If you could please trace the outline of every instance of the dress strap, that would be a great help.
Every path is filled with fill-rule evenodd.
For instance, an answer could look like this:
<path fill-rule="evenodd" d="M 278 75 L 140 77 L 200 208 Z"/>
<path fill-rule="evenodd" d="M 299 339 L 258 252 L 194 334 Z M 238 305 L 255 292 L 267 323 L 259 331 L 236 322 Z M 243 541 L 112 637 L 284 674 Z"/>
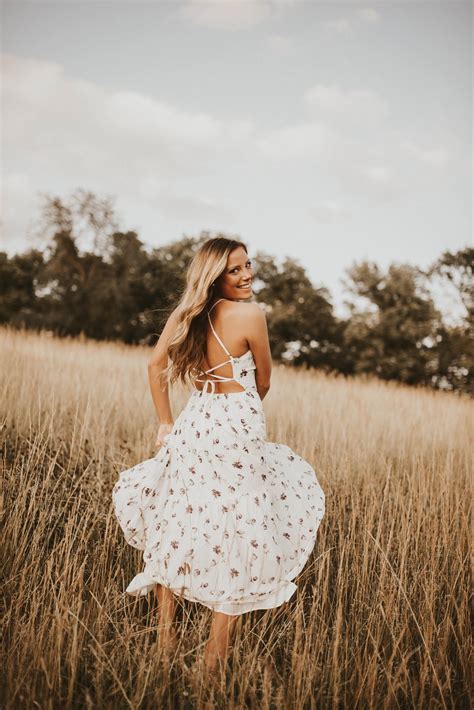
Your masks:
<path fill-rule="evenodd" d="M 214 305 L 216 305 L 218 301 L 216 301 L 211 308 L 207 313 L 207 315 L 212 331 L 214 334 L 217 340 L 220 344 L 221 346 L 229 357 L 229 358 L 233 358 L 231 354 L 227 349 L 215 330 L 210 316 L 210 311 Z M 224 299 L 219 299 L 222 300 L 226 300 Z"/>
<path fill-rule="evenodd" d="M 209 310 L 209 312 L 212 311 L 212 310 L 216 304 L 223 300 L 227 300 L 225 298 L 221 298 L 216 301 L 215 302 L 211 307 Z"/>

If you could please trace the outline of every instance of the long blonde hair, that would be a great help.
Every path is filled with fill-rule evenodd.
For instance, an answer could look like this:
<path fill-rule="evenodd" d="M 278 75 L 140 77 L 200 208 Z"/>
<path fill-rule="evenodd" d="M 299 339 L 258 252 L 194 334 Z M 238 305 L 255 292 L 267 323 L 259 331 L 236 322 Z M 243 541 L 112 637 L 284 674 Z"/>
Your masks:
<path fill-rule="evenodd" d="M 207 309 L 215 293 L 215 282 L 225 270 L 229 254 L 238 247 L 243 247 L 247 253 L 247 246 L 240 241 L 223 237 L 216 237 L 208 240 L 200 247 L 192 259 L 187 269 L 185 289 L 176 308 L 178 322 L 175 331 L 168 344 L 167 352 L 170 361 L 167 366 L 160 374 L 161 383 L 168 381 L 172 383 L 179 379 L 184 383 L 189 383 L 193 376 L 198 376 L 202 371 L 202 365 L 206 346 L 207 320 Z"/>

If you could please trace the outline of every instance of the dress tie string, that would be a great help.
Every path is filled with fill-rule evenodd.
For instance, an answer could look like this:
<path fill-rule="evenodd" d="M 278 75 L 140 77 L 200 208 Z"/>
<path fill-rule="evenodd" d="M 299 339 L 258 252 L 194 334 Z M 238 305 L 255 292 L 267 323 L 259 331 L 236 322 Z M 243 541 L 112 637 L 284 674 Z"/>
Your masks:
<path fill-rule="evenodd" d="M 211 377 L 205 379 L 195 378 L 195 381 L 204 382 L 203 386 L 200 392 L 203 401 L 202 410 L 196 424 L 200 433 L 200 438 L 205 437 L 205 428 L 211 429 L 211 426 L 206 424 L 206 414 L 208 412 L 212 397 L 215 393 L 216 383 L 227 381 L 235 381 L 235 377 L 227 377 L 219 375 L 216 373 L 212 373 Z M 207 374 L 211 371 L 207 371 L 202 374 Z M 207 421 L 210 422 L 210 417 Z"/>

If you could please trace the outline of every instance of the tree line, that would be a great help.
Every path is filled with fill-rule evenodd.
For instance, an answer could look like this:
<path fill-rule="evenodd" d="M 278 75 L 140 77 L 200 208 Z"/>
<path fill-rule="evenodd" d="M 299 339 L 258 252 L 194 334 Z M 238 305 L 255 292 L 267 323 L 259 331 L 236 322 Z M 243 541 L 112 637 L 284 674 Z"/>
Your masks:
<path fill-rule="evenodd" d="M 349 318 L 335 316 L 329 289 L 315 286 L 300 263 L 288 256 L 280 265 L 271 255 L 261 251 L 252 256 L 255 272 L 253 294 L 266 312 L 272 356 L 276 362 L 340 373 L 346 376 L 367 373 L 381 378 L 473 395 L 474 327 L 473 249 L 469 247 L 454 253 L 446 251 L 426 270 L 407 264 L 392 264 L 383 272 L 377 264 L 367 261 L 352 264 L 345 272 L 344 285 Z M 14 327 L 50 331 L 63 336 L 83 335 L 98 340 L 117 340 L 133 344 L 154 344 L 169 314 L 177 302 L 183 289 L 187 265 L 199 246 L 212 235 L 204 231 L 197 237 L 185 237 L 156 248 L 148 248 L 134 231 L 120 231 L 111 198 L 100 198 L 91 192 L 77 189 L 69 199 L 45 195 L 37 230 L 40 246 L 11 256 L 0 251 L 0 322 Z M 430 288 L 434 279 L 449 283 L 458 295 L 465 312 L 458 325 L 446 324 L 431 295 Z"/>

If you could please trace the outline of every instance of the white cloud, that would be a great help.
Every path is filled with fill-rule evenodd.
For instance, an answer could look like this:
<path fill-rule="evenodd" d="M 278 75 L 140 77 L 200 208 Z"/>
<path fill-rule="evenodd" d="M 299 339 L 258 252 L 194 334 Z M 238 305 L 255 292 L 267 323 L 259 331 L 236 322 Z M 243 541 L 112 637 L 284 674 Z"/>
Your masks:
<path fill-rule="evenodd" d="M 324 21 L 323 26 L 328 33 L 334 35 L 348 36 L 353 35 L 356 31 L 356 27 L 354 23 L 354 17 L 344 16 L 338 16 L 340 17 Z M 355 22 L 359 21 L 368 24 L 375 24 L 380 20 L 380 15 L 378 11 L 371 7 L 367 7 L 365 8 L 359 8 L 355 10 Z"/>
<path fill-rule="evenodd" d="M 167 185 L 185 176 L 192 179 L 203 174 L 203 165 L 212 170 L 213 161 L 226 156 L 230 161 L 243 154 L 253 133 L 253 126 L 250 120 L 222 121 L 209 113 L 184 111 L 166 102 L 133 92 L 111 92 L 89 82 L 68 77 L 59 64 L 7 55 L 3 57 L 3 86 L 4 150 L 3 169 L 6 176 L 3 192 L 6 205 L 3 230 L 15 239 L 25 232 L 34 201 L 33 190 L 72 190 L 79 186 L 127 196 L 128 200 L 147 200 L 147 192 L 141 189 L 141 181 L 158 176 Z M 186 218 L 186 209 L 204 219 L 210 210 L 223 215 L 229 214 L 228 206 L 219 207 L 212 195 L 187 196 L 185 190 L 175 194 L 170 190 L 159 194 L 163 201 L 163 213 L 181 210 L 181 217 Z M 155 197 L 153 207 L 159 210 L 160 206 Z"/>
<path fill-rule="evenodd" d="M 325 148 L 328 131 L 323 125 L 316 122 L 303 123 L 271 131 L 261 138 L 256 140 L 256 146 L 262 154 L 275 159 L 300 158 L 306 158 L 312 156 L 321 154 Z"/>
<path fill-rule="evenodd" d="M 362 89 L 344 90 L 337 84 L 327 85 L 317 84 L 306 91 L 304 97 L 305 102 L 311 114 L 319 118 L 323 116 L 332 122 L 336 121 L 345 126 L 346 130 L 349 125 L 365 129 L 370 125 L 379 124 L 387 119 L 389 115 L 389 106 L 387 101 L 376 92 Z"/>
<path fill-rule="evenodd" d="M 344 221 L 346 221 L 350 215 L 349 210 L 336 200 L 323 200 L 311 206 L 309 210 L 311 215 L 316 222 L 329 224 Z"/>
<path fill-rule="evenodd" d="M 397 153 L 400 137 L 389 127 L 387 120 L 390 115 L 389 103 L 376 92 L 360 89 L 344 90 L 337 85 L 326 85 L 318 84 L 308 89 L 303 96 L 310 117 L 307 121 L 274 130 L 256 139 L 256 147 L 264 156 L 283 161 L 297 161 L 303 170 L 312 162 L 317 168 L 318 174 L 333 178 L 344 192 L 361 196 L 377 204 L 396 199 L 407 189 L 402 170 L 394 165 L 401 159 Z M 314 218 L 321 221 L 334 221 L 348 216 L 337 202 L 323 202 L 310 209 Z M 409 170 L 410 157 L 405 154 L 402 159 L 408 160 L 404 167 Z"/>
<path fill-rule="evenodd" d="M 443 146 L 437 146 L 423 147 L 408 139 L 401 140 L 401 148 L 405 149 L 407 153 L 417 161 L 428 166 L 443 168 L 452 160 L 452 154 L 451 150 Z"/>
<path fill-rule="evenodd" d="M 219 135 L 221 128 L 219 121 L 205 113 L 192 114 L 181 111 L 166 103 L 134 92 L 120 92 L 103 97 L 102 112 L 99 118 L 104 130 L 108 128 L 117 134 L 135 141 L 139 138 L 143 137 L 159 144 L 180 143 L 184 140 L 188 147 L 207 144 Z"/>
<path fill-rule="evenodd" d="M 4 60 L 4 118 L 9 150 L 18 149 L 25 152 L 31 147 L 48 160 L 61 158 L 61 164 L 66 168 L 71 155 L 76 159 L 81 156 L 84 165 L 90 161 L 101 166 L 104 152 L 122 165 L 126 158 L 128 170 L 134 171 L 145 163 L 151 170 L 155 158 L 177 170 L 190 167 L 195 157 L 206 154 L 210 150 L 237 149 L 253 130 L 251 122 L 241 120 L 224 122 L 205 112 L 190 112 L 179 109 L 169 103 L 134 92 L 110 92 L 92 83 L 67 77 L 61 66 L 53 63 L 7 56 Z"/>
<path fill-rule="evenodd" d="M 5 147 L 4 152 L 4 230 L 9 239 L 16 239 L 25 232 L 33 212 L 34 192 L 42 191 L 63 194 L 78 187 L 119 195 L 140 221 L 145 211 L 181 224 L 222 225 L 238 222 L 239 209 L 236 204 L 217 196 L 204 181 L 196 182 L 205 172 L 216 173 L 226 164 L 260 161 L 263 169 L 272 167 L 271 161 L 290 162 L 308 178 L 327 177 L 344 192 L 357 195 L 375 204 L 396 199 L 407 190 L 418 166 L 443 168 L 452 158 L 449 141 L 430 142 L 426 136 L 422 144 L 402 135 L 387 123 L 391 116 L 389 102 L 377 92 L 362 88 L 346 89 L 339 85 L 319 83 L 309 87 L 302 97 L 306 114 L 284 126 L 257 132 L 252 120 L 223 120 L 207 111 L 186 111 L 168 102 L 131 91 L 110 91 L 92 83 L 67 76 L 60 64 L 8 56 L 4 58 L 3 106 Z M 314 220 L 334 223 L 348 218 L 348 213 L 337 200 L 319 202 L 309 208 Z M 291 47 L 290 40 L 283 35 L 270 35 L 278 48 Z"/>
<path fill-rule="evenodd" d="M 363 167 L 362 174 L 372 181 L 378 183 L 387 183 L 391 177 L 391 172 L 386 166 L 378 165 Z"/>
<path fill-rule="evenodd" d="M 1 237 L 2 249 L 9 249 L 25 238 L 25 231 L 29 236 L 30 247 L 33 245 L 32 232 L 32 220 L 27 217 L 33 213 L 35 206 L 35 198 L 33 188 L 28 176 L 24 173 L 11 173 L 3 176 L 1 186 Z"/>
<path fill-rule="evenodd" d="M 380 18 L 380 15 L 378 11 L 371 7 L 364 8 L 359 8 L 356 12 L 357 15 L 361 20 L 370 24 L 374 24 L 378 22 Z"/>
<path fill-rule="evenodd" d="M 271 11 L 269 3 L 262 0 L 247 0 L 243 2 L 237 2 L 233 0 L 189 0 L 178 11 L 182 18 L 194 24 L 220 30 L 239 30 L 255 26 L 269 18 Z"/>
<path fill-rule="evenodd" d="M 324 26 L 329 33 L 334 34 L 343 35 L 343 36 L 352 34 L 354 30 L 353 26 L 350 20 L 343 17 L 341 17 L 336 19 L 330 20 L 324 22 Z"/>
<path fill-rule="evenodd" d="M 294 49 L 294 42 L 291 37 L 280 34 L 272 34 L 266 38 L 266 42 L 270 49 L 276 53 L 285 56 L 289 55 Z"/>
<path fill-rule="evenodd" d="M 355 174 L 355 179 L 351 184 L 353 192 L 362 194 L 374 201 L 380 203 L 390 202 L 399 198 L 405 192 L 406 188 L 404 182 L 396 172 L 393 166 L 378 164 L 371 164 L 360 167 Z"/>
<path fill-rule="evenodd" d="M 233 31 L 251 28 L 271 19 L 281 19 L 284 15 L 288 8 L 296 4 L 297 0 L 187 0 L 178 8 L 178 14 L 187 22 L 212 29 L 228 31 Z"/>
<path fill-rule="evenodd" d="M 158 179 L 150 176 L 138 181 L 138 195 L 149 204 L 156 204 L 160 212 L 168 218 L 180 220 L 184 217 L 191 223 L 216 224 L 220 222 L 223 229 L 228 221 L 235 219 L 237 212 L 236 206 L 221 202 L 211 195 L 204 193 L 199 189 L 191 194 L 174 190 Z"/>
<path fill-rule="evenodd" d="M 387 133 L 386 120 L 390 113 L 388 102 L 376 93 L 368 90 L 343 90 L 337 85 L 326 85 L 318 84 L 308 89 L 303 96 L 308 115 L 308 120 L 271 131 L 255 140 L 256 146 L 265 155 L 280 159 L 297 159 L 315 156 L 325 159 L 333 172 L 343 172 L 350 168 L 350 163 L 359 164 L 369 160 L 379 160 L 387 149 Z"/>

